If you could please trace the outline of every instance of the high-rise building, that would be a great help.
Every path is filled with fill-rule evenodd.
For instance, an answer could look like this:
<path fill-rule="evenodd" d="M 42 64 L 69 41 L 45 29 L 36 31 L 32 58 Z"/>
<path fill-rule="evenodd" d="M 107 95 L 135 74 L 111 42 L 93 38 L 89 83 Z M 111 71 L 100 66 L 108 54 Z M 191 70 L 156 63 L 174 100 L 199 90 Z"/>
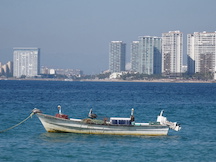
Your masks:
<path fill-rule="evenodd" d="M 13 57 L 14 66 L 13 71 L 13 76 L 19 78 L 23 76 L 28 77 L 34 77 L 38 75 L 39 75 L 40 71 L 40 49 L 38 48 L 14 48 Z"/>
<path fill-rule="evenodd" d="M 139 55 L 138 72 L 141 73 L 150 75 L 152 74 L 161 73 L 161 38 L 149 36 L 145 36 L 143 37 L 139 37 Z"/>
<path fill-rule="evenodd" d="M 121 41 L 111 41 L 109 45 L 109 71 L 113 73 L 114 72 L 118 72 L 125 71 L 125 67 L 126 51 L 126 44 Z"/>
<path fill-rule="evenodd" d="M 215 69 L 216 63 L 216 32 L 210 33 L 204 32 L 198 33 L 200 32 L 195 32 L 192 34 L 188 34 L 187 37 L 187 45 L 188 65 L 188 73 L 192 74 L 195 73 L 201 73 L 205 74 L 211 72 L 213 73 Z"/>
<path fill-rule="evenodd" d="M 133 72 L 137 72 L 138 70 L 139 56 L 139 41 L 133 41 L 131 44 L 131 50 L 130 48 L 131 52 L 131 71 Z"/>
<path fill-rule="evenodd" d="M 141 36 L 140 38 L 139 36 L 139 41 L 134 41 L 131 46 L 131 57 L 132 71 L 150 75 L 153 74 L 160 74 L 161 72 L 161 38 L 157 37 L 149 36 Z"/>
<path fill-rule="evenodd" d="M 153 64 L 154 68 L 153 66 L 154 69 L 153 74 L 161 74 L 162 70 L 162 39 L 159 37 L 154 37 L 154 60 Z"/>
<path fill-rule="evenodd" d="M 183 33 L 179 31 L 170 31 L 167 33 L 162 33 L 162 72 L 163 74 L 172 75 L 178 75 L 182 73 L 183 57 Z"/>

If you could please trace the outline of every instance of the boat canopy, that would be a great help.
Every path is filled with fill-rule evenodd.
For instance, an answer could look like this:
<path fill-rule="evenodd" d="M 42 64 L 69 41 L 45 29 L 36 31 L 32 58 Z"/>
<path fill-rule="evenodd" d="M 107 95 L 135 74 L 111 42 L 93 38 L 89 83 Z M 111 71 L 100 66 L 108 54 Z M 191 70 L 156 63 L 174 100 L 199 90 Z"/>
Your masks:
<path fill-rule="evenodd" d="M 110 120 L 110 124 L 115 125 L 131 125 L 131 118 L 123 118 L 111 117 Z"/>

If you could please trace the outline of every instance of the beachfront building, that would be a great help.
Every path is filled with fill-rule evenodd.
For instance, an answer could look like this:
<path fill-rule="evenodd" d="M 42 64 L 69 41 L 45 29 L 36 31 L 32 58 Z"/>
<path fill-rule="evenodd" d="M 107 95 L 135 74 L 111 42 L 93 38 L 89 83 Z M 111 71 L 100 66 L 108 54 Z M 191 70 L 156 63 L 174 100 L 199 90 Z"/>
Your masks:
<path fill-rule="evenodd" d="M 209 33 L 207 32 L 195 32 L 192 34 L 188 34 L 187 37 L 187 45 L 188 65 L 188 72 L 189 74 L 198 73 L 206 74 L 209 73 L 213 73 L 215 72 L 216 62 L 216 32 Z"/>
<path fill-rule="evenodd" d="M 131 45 L 131 61 L 132 69 L 130 69 L 134 72 L 139 72 L 139 73 L 151 75 L 152 74 L 160 74 L 161 72 L 161 38 L 157 37 L 149 36 L 140 36 L 139 39 L 139 41 L 133 41 Z"/>
<path fill-rule="evenodd" d="M 13 76 L 17 78 L 24 77 L 34 77 L 38 75 L 39 75 L 40 71 L 40 49 L 38 48 L 14 48 L 13 51 L 13 59 L 14 65 L 13 72 Z"/>
<path fill-rule="evenodd" d="M 147 36 L 141 36 L 143 37 L 139 37 L 139 57 L 138 72 L 141 73 L 150 75 L 153 74 L 157 74 L 161 73 L 161 38 L 157 37 Z"/>
<path fill-rule="evenodd" d="M 178 76 L 182 74 L 183 56 L 183 33 L 179 31 L 170 31 L 167 33 L 162 33 L 162 72 L 165 76 L 166 75 Z"/>
<path fill-rule="evenodd" d="M 126 51 L 126 44 L 122 41 L 111 41 L 109 45 L 109 70 L 111 73 L 116 72 L 118 72 L 125 71 L 125 67 Z"/>
<path fill-rule="evenodd" d="M 138 70 L 139 56 L 139 41 L 133 41 L 131 44 L 130 51 L 131 49 L 130 53 L 131 51 L 131 71 L 133 72 L 137 72 Z"/>

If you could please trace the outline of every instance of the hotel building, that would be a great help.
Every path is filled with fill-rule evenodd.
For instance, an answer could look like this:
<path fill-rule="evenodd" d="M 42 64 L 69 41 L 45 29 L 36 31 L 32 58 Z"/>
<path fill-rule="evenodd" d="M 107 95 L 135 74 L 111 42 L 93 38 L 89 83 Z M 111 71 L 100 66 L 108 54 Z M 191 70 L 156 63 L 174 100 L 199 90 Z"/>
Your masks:
<path fill-rule="evenodd" d="M 162 73 L 166 75 L 178 75 L 182 73 L 183 57 L 183 33 L 179 31 L 170 31 L 167 33 L 162 33 Z"/>
<path fill-rule="evenodd" d="M 131 71 L 133 72 L 137 72 L 138 70 L 139 56 L 139 41 L 133 41 L 131 44 L 131 49 L 130 47 L 131 53 Z"/>
<path fill-rule="evenodd" d="M 124 42 L 120 41 L 111 41 L 109 45 L 109 71 L 112 73 L 116 72 L 120 72 L 125 71 L 125 67 L 126 51 L 126 44 Z"/>
<path fill-rule="evenodd" d="M 196 72 L 205 74 L 211 72 L 215 72 L 216 62 L 216 32 L 209 33 L 205 32 L 195 32 L 192 34 L 188 34 L 187 37 L 187 45 L 188 65 L 188 72 L 189 74 L 198 73 Z"/>
<path fill-rule="evenodd" d="M 14 48 L 13 55 L 13 64 L 14 62 L 13 75 L 14 77 L 19 78 L 23 76 L 30 77 L 34 77 L 38 75 L 39 75 L 40 71 L 40 49 L 38 48 Z"/>
<path fill-rule="evenodd" d="M 161 38 L 157 37 L 149 36 L 141 36 L 140 38 L 139 36 L 139 41 L 134 41 L 131 46 L 131 58 L 132 71 L 150 75 L 153 74 L 160 74 L 161 72 Z"/>

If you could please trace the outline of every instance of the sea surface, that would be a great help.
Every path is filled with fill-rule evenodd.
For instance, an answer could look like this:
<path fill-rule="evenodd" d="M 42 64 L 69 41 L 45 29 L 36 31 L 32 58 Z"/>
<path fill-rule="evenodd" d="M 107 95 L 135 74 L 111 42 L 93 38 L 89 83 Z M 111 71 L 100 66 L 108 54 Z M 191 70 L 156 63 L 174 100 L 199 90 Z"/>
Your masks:
<path fill-rule="evenodd" d="M 111 161 L 128 162 L 135 161 L 139 162 L 148 161 L 195 161 L 212 162 L 216 161 L 216 83 L 148 83 L 126 82 L 75 82 L 53 81 L 18 81 L 0 80 L 0 131 L 4 130 L 20 122 L 30 115 L 32 108 L 37 108 L 41 110 L 46 114 L 55 115 L 57 112 L 57 106 L 61 104 L 63 113 L 75 118 L 86 118 L 91 107 L 101 120 L 105 117 L 129 117 L 131 112 L 131 108 L 135 109 L 134 113 L 136 122 L 144 122 L 155 121 L 161 110 L 164 110 L 164 115 L 171 121 L 176 121 L 180 123 L 182 127 L 181 131 L 170 130 L 167 136 L 124 136 L 102 135 L 75 134 L 69 133 L 47 133 L 37 117 L 33 116 L 19 126 L 5 132 L 0 133 L 0 161 L 32 162 L 75 161 L 81 162 L 90 161 Z"/>

